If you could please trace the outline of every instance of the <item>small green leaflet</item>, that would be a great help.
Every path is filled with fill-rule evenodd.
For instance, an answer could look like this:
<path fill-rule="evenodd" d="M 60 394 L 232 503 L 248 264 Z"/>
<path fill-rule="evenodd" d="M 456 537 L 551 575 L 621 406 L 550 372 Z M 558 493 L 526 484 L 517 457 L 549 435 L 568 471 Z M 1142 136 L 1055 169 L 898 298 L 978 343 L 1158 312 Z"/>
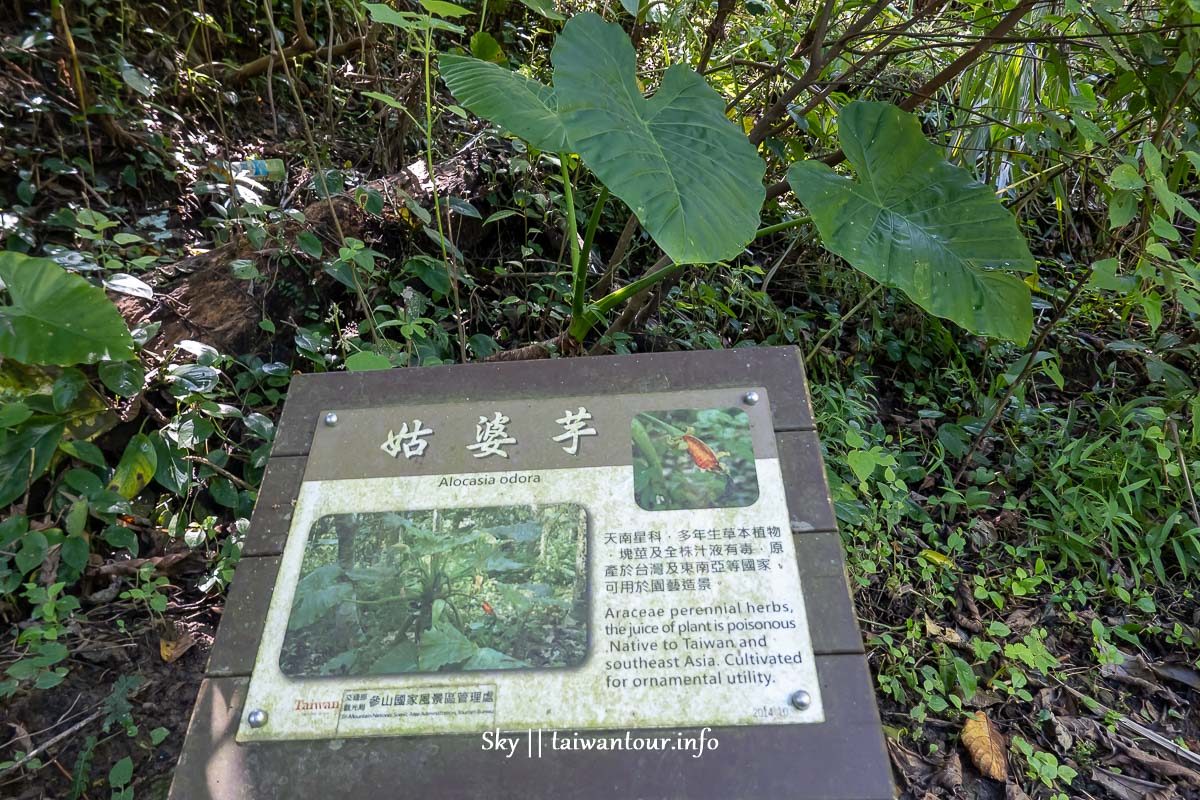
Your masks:
<path fill-rule="evenodd" d="M 383 103 L 388 106 L 395 109 L 402 109 L 405 107 L 398 100 L 386 94 L 370 91 L 364 91 L 361 93 L 365 96 Z"/>
<path fill-rule="evenodd" d="M 565 19 L 564 16 L 556 11 L 553 0 L 520 0 L 524 5 L 538 14 L 547 19 L 558 21 Z"/>
<path fill-rule="evenodd" d="M 431 14 L 439 15 L 444 17 L 455 18 L 471 14 L 472 12 L 464 7 L 442 0 L 420 0 L 421 5 Z"/>
<path fill-rule="evenodd" d="M 366 351 L 353 354 L 346 359 L 346 368 L 350 371 L 364 371 L 390 369 L 392 365 L 388 358 L 382 354 Z"/>

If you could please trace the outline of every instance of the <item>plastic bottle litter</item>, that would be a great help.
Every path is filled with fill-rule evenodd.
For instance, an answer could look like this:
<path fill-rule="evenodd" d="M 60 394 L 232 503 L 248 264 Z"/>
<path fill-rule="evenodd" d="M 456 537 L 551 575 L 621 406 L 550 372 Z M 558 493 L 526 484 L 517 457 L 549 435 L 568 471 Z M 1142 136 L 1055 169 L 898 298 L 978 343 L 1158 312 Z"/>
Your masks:
<path fill-rule="evenodd" d="M 237 176 L 242 176 L 257 180 L 270 182 L 281 181 L 287 176 L 283 159 L 257 159 L 253 160 L 230 162 L 217 162 L 213 167 L 213 171 L 219 176 L 227 181 Z"/>

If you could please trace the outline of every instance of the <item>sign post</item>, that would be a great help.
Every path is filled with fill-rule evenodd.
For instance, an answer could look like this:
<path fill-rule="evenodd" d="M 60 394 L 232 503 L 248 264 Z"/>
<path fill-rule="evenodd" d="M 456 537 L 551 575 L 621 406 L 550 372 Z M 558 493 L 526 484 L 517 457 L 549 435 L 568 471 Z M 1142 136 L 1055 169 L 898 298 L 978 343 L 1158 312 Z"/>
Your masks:
<path fill-rule="evenodd" d="M 886 752 L 848 590 L 799 355 L 795 348 L 766 348 L 298 376 L 294 380 L 173 786 L 171 798 L 302 798 L 403 786 L 406 793 L 462 797 L 704 797 L 891 798 Z"/>

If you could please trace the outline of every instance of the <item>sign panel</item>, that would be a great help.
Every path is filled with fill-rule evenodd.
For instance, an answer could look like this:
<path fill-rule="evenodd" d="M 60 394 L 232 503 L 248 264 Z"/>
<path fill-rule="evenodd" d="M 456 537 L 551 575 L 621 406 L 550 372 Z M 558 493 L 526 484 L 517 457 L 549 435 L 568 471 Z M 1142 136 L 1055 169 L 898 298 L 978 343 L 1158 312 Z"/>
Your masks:
<path fill-rule="evenodd" d="M 738 389 L 331 410 L 317 428 L 244 707 L 267 712 L 252 725 L 243 713 L 238 742 L 541 729 L 569 730 L 812 723 L 824 717 L 766 390 L 758 386 Z"/>

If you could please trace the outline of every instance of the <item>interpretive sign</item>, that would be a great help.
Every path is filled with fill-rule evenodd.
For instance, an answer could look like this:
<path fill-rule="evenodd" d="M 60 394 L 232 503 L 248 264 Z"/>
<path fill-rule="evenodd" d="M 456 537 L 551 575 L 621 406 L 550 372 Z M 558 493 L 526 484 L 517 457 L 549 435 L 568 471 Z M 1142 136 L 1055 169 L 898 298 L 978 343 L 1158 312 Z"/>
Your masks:
<path fill-rule="evenodd" d="M 542 778 L 604 768 L 628 772 L 611 792 L 574 791 L 575 796 L 736 796 L 781 785 L 779 756 L 811 767 L 811 792 L 789 791 L 790 797 L 890 797 L 886 759 L 849 598 L 799 359 L 792 347 L 296 377 L 174 786 L 172 797 L 305 797 L 402 777 L 407 787 L 442 785 L 440 796 L 558 796 Z M 545 759 L 544 773 L 525 773 L 510 793 L 487 781 L 517 755 Z M 645 736 L 677 775 L 669 792 L 640 760 L 627 761 Z M 234 771 L 214 784 L 214 764 Z"/>
<path fill-rule="evenodd" d="M 249 689 L 248 704 L 270 714 L 265 726 L 240 725 L 238 741 L 562 727 L 594 728 L 820 722 L 824 718 L 766 388 L 747 386 L 720 390 L 331 410 L 314 437 Z M 800 689 L 809 694 L 801 709 L 789 700 Z"/>

